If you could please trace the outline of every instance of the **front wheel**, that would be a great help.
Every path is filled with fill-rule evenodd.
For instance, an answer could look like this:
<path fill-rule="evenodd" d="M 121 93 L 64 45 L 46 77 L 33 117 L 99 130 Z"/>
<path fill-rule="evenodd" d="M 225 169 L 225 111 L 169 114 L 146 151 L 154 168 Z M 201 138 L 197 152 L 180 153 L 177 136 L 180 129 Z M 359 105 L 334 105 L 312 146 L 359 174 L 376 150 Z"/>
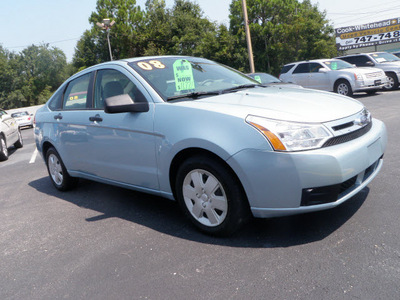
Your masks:
<path fill-rule="evenodd" d="M 74 187 L 77 183 L 78 179 L 70 176 L 67 171 L 58 153 L 52 146 L 46 153 L 46 164 L 50 178 L 53 184 L 58 190 L 62 191 L 66 191 Z"/>
<path fill-rule="evenodd" d="M 383 87 L 384 90 L 396 90 L 398 87 L 399 83 L 396 75 L 392 73 L 387 73 L 386 75 L 388 80 L 388 84 Z"/>
<path fill-rule="evenodd" d="M 335 85 L 335 92 L 342 95 L 347 96 L 352 96 L 353 94 L 353 92 L 351 86 L 348 81 L 344 80 L 339 80 Z"/>
<path fill-rule="evenodd" d="M 249 209 L 247 201 L 241 186 L 236 177 L 230 170 L 219 161 L 203 156 L 196 156 L 185 160 L 178 170 L 176 184 L 175 188 L 177 199 L 186 216 L 191 220 L 194 225 L 202 231 L 209 234 L 223 236 L 230 235 L 240 227 L 249 216 Z"/>

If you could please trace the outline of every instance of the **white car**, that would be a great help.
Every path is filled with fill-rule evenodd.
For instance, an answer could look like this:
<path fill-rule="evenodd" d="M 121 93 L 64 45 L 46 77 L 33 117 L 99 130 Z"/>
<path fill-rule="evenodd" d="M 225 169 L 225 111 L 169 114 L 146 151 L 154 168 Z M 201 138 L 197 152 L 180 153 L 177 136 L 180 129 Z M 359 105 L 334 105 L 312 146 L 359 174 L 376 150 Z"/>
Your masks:
<path fill-rule="evenodd" d="M 19 148 L 23 147 L 23 142 L 21 133 L 18 125 L 15 119 L 8 115 L 6 111 L 0 109 L 0 161 L 8 160 L 8 148 L 13 144 L 15 148 Z"/>
<path fill-rule="evenodd" d="M 374 67 L 382 69 L 388 77 L 388 84 L 383 89 L 390 90 L 395 90 L 399 88 L 400 78 L 400 58 L 395 55 L 391 53 L 383 52 L 373 52 L 371 53 L 366 53 L 354 54 L 345 56 L 337 57 L 339 59 L 343 60 L 360 68 L 367 68 Z"/>
<path fill-rule="evenodd" d="M 350 96 L 355 92 L 365 92 L 369 94 L 373 94 L 384 87 L 387 83 L 387 77 L 383 70 L 378 68 L 358 68 L 344 61 L 337 59 L 320 59 L 316 60 L 304 61 L 287 64 L 283 67 L 280 74 L 279 79 L 285 82 L 295 83 L 304 87 L 309 88 L 327 91 L 332 91 L 343 95 Z"/>
<path fill-rule="evenodd" d="M 19 127 L 33 127 L 33 115 L 28 113 L 27 111 L 21 111 L 13 113 L 10 115 L 15 119 L 18 124 Z"/>

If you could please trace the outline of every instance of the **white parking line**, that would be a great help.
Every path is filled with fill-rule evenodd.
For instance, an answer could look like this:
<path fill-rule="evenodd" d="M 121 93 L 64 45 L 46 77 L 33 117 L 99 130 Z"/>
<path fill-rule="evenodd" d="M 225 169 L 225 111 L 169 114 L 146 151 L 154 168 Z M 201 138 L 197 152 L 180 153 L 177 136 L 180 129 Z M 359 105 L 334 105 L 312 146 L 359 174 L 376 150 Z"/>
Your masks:
<path fill-rule="evenodd" d="M 35 163 L 35 162 L 38 152 L 37 148 L 36 147 L 33 153 L 29 162 L 30 164 Z"/>

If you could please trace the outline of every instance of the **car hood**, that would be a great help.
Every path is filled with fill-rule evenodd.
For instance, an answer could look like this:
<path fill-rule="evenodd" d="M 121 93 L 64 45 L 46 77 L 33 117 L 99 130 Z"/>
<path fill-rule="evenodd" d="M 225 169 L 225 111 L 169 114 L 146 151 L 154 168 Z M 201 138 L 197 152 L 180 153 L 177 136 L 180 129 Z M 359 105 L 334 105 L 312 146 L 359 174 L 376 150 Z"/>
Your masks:
<path fill-rule="evenodd" d="M 271 86 L 273 87 L 247 89 L 238 92 L 209 97 L 191 101 L 184 101 L 174 104 L 176 105 L 189 106 L 198 109 L 204 109 L 245 118 L 248 114 L 282 120 L 298 122 L 316 122 L 321 123 L 335 120 L 350 116 L 362 110 L 363 106 L 360 102 L 351 98 L 332 93 L 306 89 Z"/>
<path fill-rule="evenodd" d="M 351 68 L 339 70 L 337 71 L 346 71 L 353 74 L 355 73 L 364 74 L 372 73 L 377 72 L 382 72 L 382 69 L 374 67 L 363 67 L 361 68 L 357 67 L 355 68 Z"/>
<path fill-rule="evenodd" d="M 394 61 L 392 62 L 383 62 L 379 64 L 379 68 L 399 68 L 400 66 L 400 61 Z"/>

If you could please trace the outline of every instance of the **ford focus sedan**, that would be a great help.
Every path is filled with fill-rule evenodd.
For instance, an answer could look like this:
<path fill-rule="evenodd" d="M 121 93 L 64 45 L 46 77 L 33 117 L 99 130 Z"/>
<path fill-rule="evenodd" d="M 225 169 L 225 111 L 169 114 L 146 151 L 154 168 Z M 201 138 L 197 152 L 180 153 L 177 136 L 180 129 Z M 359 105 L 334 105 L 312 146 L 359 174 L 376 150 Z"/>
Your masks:
<path fill-rule="evenodd" d="M 200 58 L 180 56 L 144 57 L 109 62 L 91 67 L 74 75 L 63 84 L 36 114 L 36 126 L 34 130 L 36 145 L 45 162 L 52 182 L 58 190 L 65 191 L 75 186 L 79 177 L 153 194 L 178 201 L 184 213 L 195 226 L 207 234 L 230 235 L 252 216 L 261 218 L 283 216 L 329 209 L 341 204 L 363 189 L 380 171 L 387 142 L 386 126 L 379 120 L 372 118 L 368 110 L 360 102 L 344 96 L 312 90 L 287 87 L 265 86 L 241 73 L 212 61 Z"/>

